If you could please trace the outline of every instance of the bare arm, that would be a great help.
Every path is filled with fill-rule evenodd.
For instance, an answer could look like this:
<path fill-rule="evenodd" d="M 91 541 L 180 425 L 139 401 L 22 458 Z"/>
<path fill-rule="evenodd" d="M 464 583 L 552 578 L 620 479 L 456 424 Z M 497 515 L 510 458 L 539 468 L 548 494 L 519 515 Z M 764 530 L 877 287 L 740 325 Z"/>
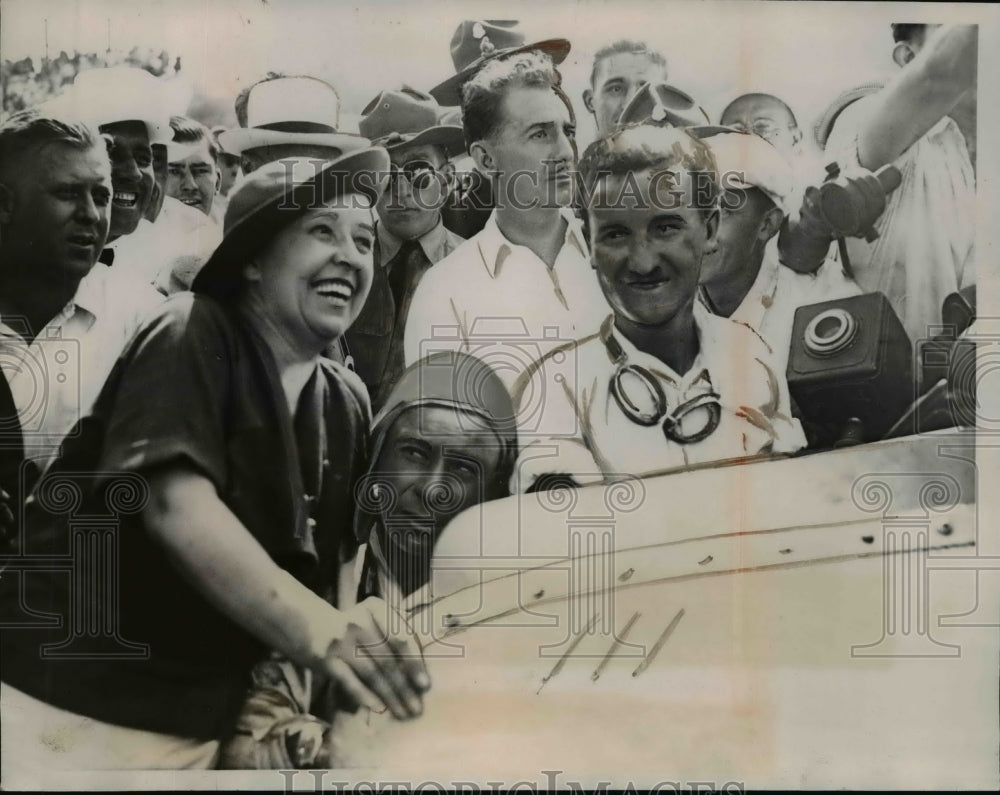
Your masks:
<path fill-rule="evenodd" d="M 418 651 L 404 636 L 386 632 L 386 606 L 379 600 L 367 600 L 348 611 L 338 611 L 279 567 L 220 499 L 211 481 L 193 469 L 171 466 L 150 473 L 151 500 L 142 514 L 150 534 L 163 545 L 171 561 L 210 603 L 266 645 L 287 655 L 292 661 L 332 676 L 360 704 L 379 711 L 386 705 L 397 718 L 411 717 L 421 712 L 421 696 L 430 684 Z"/>
<path fill-rule="evenodd" d="M 871 111 L 859 130 L 858 151 L 860 165 L 873 171 L 895 160 L 951 110 L 968 90 L 975 88 L 976 80 L 977 50 L 977 26 L 971 25 L 944 26 L 929 36 L 923 48 L 871 102 Z"/>

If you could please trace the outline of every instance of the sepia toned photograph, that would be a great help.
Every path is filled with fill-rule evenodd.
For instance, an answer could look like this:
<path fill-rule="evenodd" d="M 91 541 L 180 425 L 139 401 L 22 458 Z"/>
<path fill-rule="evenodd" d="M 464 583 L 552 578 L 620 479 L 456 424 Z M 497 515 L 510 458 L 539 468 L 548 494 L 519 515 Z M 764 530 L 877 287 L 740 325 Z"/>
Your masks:
<path fill-rule="evenodd" d="M 372 2 L 328 0 L 0 0 L 0 788 L 11 791 L 244 790 L 295 792 L 626 790 L 733 792 L 762 789 L 996 789 L 1000 782 L 1000 391 L 998 151 L 977 136 L 999 122 L 1000 14 L 992 4 L 734 1 Z"/>

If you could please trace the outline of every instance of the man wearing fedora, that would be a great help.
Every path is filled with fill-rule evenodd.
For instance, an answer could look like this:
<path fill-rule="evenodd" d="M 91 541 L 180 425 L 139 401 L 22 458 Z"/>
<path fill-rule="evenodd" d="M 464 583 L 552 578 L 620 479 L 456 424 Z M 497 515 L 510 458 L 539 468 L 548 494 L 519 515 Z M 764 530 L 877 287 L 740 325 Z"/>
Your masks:
<path fill-rule="evenodd" d="M 440 108 L 431 96 L 405 86 L 400 90 L 383 91 L 367 105 L 359 125 L 360 132 L 374 145 L 385 147 L 390 155 L 392 178 L 378 205 L 378 238 L 381 266 L 377 268 L 373 285 L 363 312 L 347 335 L 347 346 L 356 369 L 368 387 L 376 412 L 404 369 L 403 338 L 407 315 L 417 285 L 427 269 L 454 251 L 464 240 L 444 227 L 440 211 L 454 184 L 454 168 L 449 159 L 466 151 L 462 127 L 438 123 Z"/>
<path fill-rule="evenodd" d="M 455 74 L 430 90 L 430 94 L 444 107 L 442 123 L 461 123 L 460 111 L 462 86 L 477 73 L 482 66 L 492 60 L 519 52 L 538 50 L 548 53 L 556 66 L 564 61 L 570 49 L 570 43 L 564 39 L 546 39 L 529 43 L 517 20 L 463 20 L 456 29 L 451 40 L 450 48 Z M 480 172 L 473 170 L 459 175 L 456 186 L 442 212 L 445 226 L 467 239 L 482 230 L 491 214 L 494 204 L 490 181 Z"/>
<path fill-rule="evenodd" d="M 340 98 L 333 86 L 317 78 L 305 75 L 291 76 L 270 72 L 267 77 L 246 88 L 236 97 L 235 110 L 240 127 L 220 133 L 218 142 L 226 152 L 241 157 L 242 170 L 245 175 L 268 163 L 291 157 L 306 157 L 330 161 L 345 153 L 368 146 L 368 141 L 360 136 L 339 131 Z"/>
<path fill-rule="evenodd" d="M 478 169 L 491 178 L 498 204 L 484 229 L 427 272 L 414 295 L 405 333 L 405 354 L 408 365 L 440 349 L 462 350 L 487 359 L 509 387 L 534 359 L 566 339 L 595 330 L 608 307 L 590 271 L 584 234 L 570 208 L 574 191 L 575 132 L 564 96 L 559 94 L 552 58 L 537 49 L 488 61 L 463 88 L 463 123 L 467 145 Z"/>

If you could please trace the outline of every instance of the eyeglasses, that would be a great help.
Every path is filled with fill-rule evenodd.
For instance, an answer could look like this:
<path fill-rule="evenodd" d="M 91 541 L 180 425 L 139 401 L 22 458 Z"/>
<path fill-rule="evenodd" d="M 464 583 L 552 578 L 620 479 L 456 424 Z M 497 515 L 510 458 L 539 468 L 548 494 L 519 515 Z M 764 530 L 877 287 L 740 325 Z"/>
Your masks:
<path fill-rule="evenodd" d="M 771 142 L 777 138 L 785 131 L 792 129 L 793 125 L 781 125 L 768 121 L 761 120 L 753 123 L 749 128 L 744 124 L 740 122 L 736 122 L 731 125 L 734 128 L 743 132 L 751 133 L 769 142 Z"/>
<path fill-rule="evenodd" d="M 422 160 L 412 160 L 400 166 L 394 164 L 390 165 L 390 180 L 396 181 L 404 177 L 414 189 L 419 190 L 425 189 L 436 183 L 440 183 L 439 173 L 433 164 Z"/>

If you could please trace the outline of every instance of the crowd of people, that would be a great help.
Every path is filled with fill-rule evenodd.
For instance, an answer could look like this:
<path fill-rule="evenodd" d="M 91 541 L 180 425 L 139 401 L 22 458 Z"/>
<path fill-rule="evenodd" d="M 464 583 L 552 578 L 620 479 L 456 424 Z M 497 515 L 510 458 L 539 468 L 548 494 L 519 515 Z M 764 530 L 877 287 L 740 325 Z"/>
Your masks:
<path fill-rule="evenodd" d="M 317 767 L 334 763 L 334 715 L 366 708 L 416 719 L 432 686 L 417 643 L 392 616 L 424 599 L 436 539 L 462 509 L 511 494 L 574 487 L 710 464 L 800 453 L 815 444 L 816 413 L 788 388 L 797 309 L 879 292 L 913 344 L 935 332 L 946 297 L 974 283 L 976 27 L 896 24 L 886 41 L 901 69 L 894 80 L 838 97 L 817 130 L 849 193 L 877 210 L 853 231 L 818 195 L 824 181 L 800 158 L 803 132 L 783 99 L 762 92 L 734 96 L 715 124 L 687 92 L 669 82 L 667 58 L 638 41 L 616 41 L 597 52 L 582 105 L 563 91 L 558 69 L 572 47 L 566 39 L 528 41 L 515 21 L 467 20 L 450 44 L 456 72 L 431 89 L 380 86 L 362 112 L 358 135 L 342 131 L 337 89 L 315 76 L 271 73 L 233 98 L 238 128 L 210 128 L 171 105 L 155 75 L 129 64 L 80 71 L 59 95 L 9 115 L 0 125 L 0 527 L 5 545 L 0 574 L 0 704 L 5 762 L 59 768 Z M 75 516 L 113 516 L 111 575 L 94 583 L 98 564 Z M 582 154 L 574 141 L 578 111 L 592 114 L 599 136 Z M 79 554 L 72 573 L 17 562 Z M 884 189 L 874 172 L 898 169 L 899 187 Z"/>
<path fill-rule="evenodd" d="M 110 49 L 100 54 L 94 52 L 69 54 L 63 50 L 54 58 L 41 58 L 37 69 L 31 56 L 15 61 L 6 58 L 0 65 L 0 83 L 3 87 L 3 113 L 11 113 L 33 107 L 59 94 L 65 86 L 72 84 L 78 74 L 89 69 L 102 68 L 121 65 L 143 69 L 158 77 L 168 77 L 181 73 L 182 65 L 179 57 L 172 58 L 165 49 L 155 54 L 151 48 L 143 52 L 136 46 L 127 52 Z"/>

